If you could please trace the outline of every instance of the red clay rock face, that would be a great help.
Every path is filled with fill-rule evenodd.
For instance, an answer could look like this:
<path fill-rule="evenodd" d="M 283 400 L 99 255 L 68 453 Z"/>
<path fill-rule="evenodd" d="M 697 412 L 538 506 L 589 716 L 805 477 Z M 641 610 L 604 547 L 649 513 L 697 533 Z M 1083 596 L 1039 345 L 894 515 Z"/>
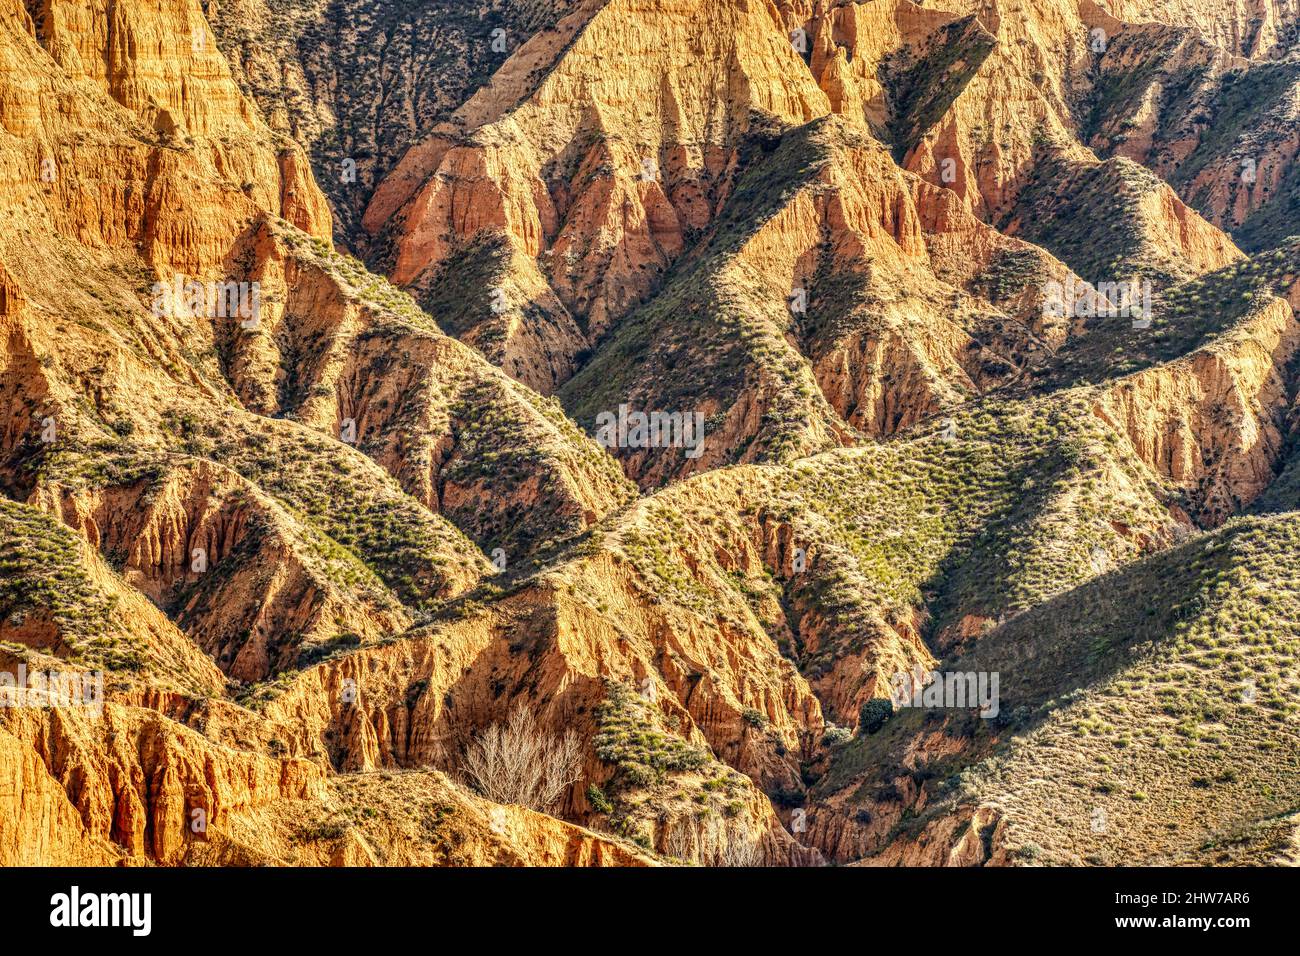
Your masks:
<path fill-rule="evenodd" d="M 1246 507 L 1273 479 L 1283 443 L 1287 367 L 1300 343 L 1300 328 L 1288 303 L 1273 297 L 1221 343 L 1156 369 L 1130 376 L 1108 389 L 1095 406 L 1094 414 L 1128 437 L 1135 454 L 1153 469 L 1188 491 L 1199 518 L 1214 525 Z"/>
<path fill-rule="evenodd" d="M 961 776 L 1004 742 L 1021 762 L 1009 788 L 1035 786 L 1037 729 L 1063 746 L 1104 725 L 1077 700 L 1127 681 L 1131 632 L 1190 675 L 1283 639 L 1247 616 L 1198 635 L 1180 629 L 1203 597 L 1192 585 L 1162 631 L 1154 592 L 1108 591 L 1208 529 L 1286 523 L 1243 516 L 1279 479 L 1295 435 L 1298 281 L 1245 260 L 1228 235 L 1284 194 L 1300 144 L 1283 111 L 1248 124 L 1260 176 L 1245 189 L 1231 178 L 1238 143 L 1187 174 L 1208 132 L 1171 114 L 1166 80 L 1203 69 L 1195 105 L 1288 40 L 1286 3 L 1034 0 L 1015 12 L 961 0 L 944 4 L 721 0 L 582 0 L 503 59 L 492 78 L 386 171 L 365 212 L 360 250 L 393 284 L 331 247 L 331 215 L 300 129 L 244 93 L 199 2 L 0 2 L 0 486 L 6 511 L 0 561 L 22 586 L 0 590 L 0 668 L 106 669 L 103 713 L 79 706 L 0 708 L 0 865 L 1008 865 L 1032 859 L 1024 834 L 1045 821 Z M 1045 285 L 1081 281 L 1066 263 L 1081 253 L 1121 272 L 1146 255 L 1249 297 L 1245 312 L 1193 309 L 1209 331 L 1181 351 L 1129 367 L 1122 348 L 1097 359 L 1093 381 L 1051 376 L 1106 330 L 1044 309 Z M 998 647 L 1011 635 L 1008 670 L 1042 666 L 1051 700 L 1011 700 L 1004 723 L 977 725 L 951 713 L 878 738 L 861 707 L 889 695 L 894 678 Z M 523 706 L 544 734 L 577 733 L 577 775 L 547 812 L 489 801 L 459 776 L 473 738 Z M 1034 176 L 1051 163 L 1066 190 L 1095 171 L 1155 169 L 1088 249 L 1044 248 L 1024 238 L 1062 214 Z M 703 447 L 600 447 L 593 415 L 619 407 L 692 413 L 705 422 Z M 262 309 L 251 327 L 209 310 L 158 306 L 153 284 L 181 279 L 257 283 Z M 1057 608 L 1122 609 L 1142 593 L 1153 613 L 1076 647 L 1041 646 Z M 1296 798 L 1285 778 L 1187 799 L 1233 824 L 1255 824 Z M 1194 733 L 1170 711 L 1149 712 L 1188 740 L 1169 748 L 1132 731 L 1106 754 L 1190 779 Z M 1262 608 L 1291 594 L 1282 560 L 1249 586 Z M 1150 69 L 1130 104 L 1092 114 L 1115 80 Z M 1061 837 L 1052 861 L 1089 859 L 1088 838 Z M 1134 679 L 1138 690 L 1103 716 L 1121 723 L 1155 683 Z M 233 23 L 267 14 L 258 0 L 241 0 Z M 1215 555 L 1257 560 L 1254 540 Z M 1110 58 L 1089 46 L 1094 27 L 1106 31 Z"/>
<path fill-rule="evenodd" d="M 520 254 L 539 261 L 552 289 L 593 340 L 649 293 L 683 249 L 685 234 L 705 228 L 728 191 L 737 150 L 754 108 L 800 123 L 827 111 L 826 99 L 790 48 L 766 41 L 774 25 L 768 8 L 707 0 L 689 0 L 656 8 L 657 32 L 652 42 L 634 24 L 645 11 L 635 2 L 608 3 L 593 15 L 539 86 L 521 91 L 512 80 L 538 53 L 526 44 L 501 71 L 500 78 L 465 105 L 446 131 L 413 148 L 376 191 L 363 223 L 374 235 L 383 231 L 397 250 L 391 277 L 404 286 L 438 270 L 460 246 L 482 233 L 501 234 Z M 601 65 L 613 56 L 631 68 L 613 75 Z M 593 113 L 587 102 L 605 103 Z"/>

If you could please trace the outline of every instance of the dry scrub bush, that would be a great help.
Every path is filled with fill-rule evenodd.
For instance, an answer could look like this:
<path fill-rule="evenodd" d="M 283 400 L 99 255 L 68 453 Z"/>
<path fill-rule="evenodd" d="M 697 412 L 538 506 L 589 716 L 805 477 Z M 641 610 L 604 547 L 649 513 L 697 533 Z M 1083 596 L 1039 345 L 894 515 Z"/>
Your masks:
<path fill-rule="evenodd" d="M 725 820 L 719 816 L 712 814 L 703 819 L 680 818 L 670 825 L 664 837 L 663 854 L 688 863 L 718 867 L 744 867 L 761 865 L 763 856 L 761 842 L 752 835 L 747 819 Z"/>
<path fill-rule="evenodd" d="M 505 724 L 496 724 L 477 734 L 465 750 L 462 765 L 462 773 L 467 784 L 483 796 L 497 803 L 520 805 L 539 812 L 553 812 L 569 787 L 579 778 L 582 764 L 579 737 L 570 729 L 561 737 L 541 732 L 530 710 L 518 703 Z"/>

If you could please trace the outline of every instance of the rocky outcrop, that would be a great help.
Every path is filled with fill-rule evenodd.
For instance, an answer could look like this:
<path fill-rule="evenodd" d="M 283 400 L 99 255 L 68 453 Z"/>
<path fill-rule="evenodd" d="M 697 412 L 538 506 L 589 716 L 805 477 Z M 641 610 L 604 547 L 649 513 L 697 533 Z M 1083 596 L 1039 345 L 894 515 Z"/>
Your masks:
<path fill-rule="evenodd" d="M 130 4 L 45 3 L 37 25 L 15 0 L 0 18 L 5 25 L 4 47 L 27 82 L 10 84 L 2 123 L 20 139 L 12 155 L 28 173 L 10 179 L 10 200 L 20 197 L 46 212 L 32 222 L 98 248 L 139 241 L 145 258 L 161 270 L 203 275 L 218 266 L 241 220 L 265 208 L 318 235 L 329 235 L 329 213 L 296 144 L 276 140 L 234 84 L 196 1 L 170 0 L 148 11 Z M 75 129 L 95 134 L 77 139 L 66 134 Z"/>
<path fill-rule="evenodd" d="M 537 84 L 535 68 L 557 56 L 556 36 L 545 33 L 519 48 L 490 85 L 471 98 L 442 130 L 411 150 L 377 190 L 362 224 L 373 234 L 387 230 L 396 251 L 391 277 L 402 285 L 435 278 L 463 246 L 485 232 L 498 233 L 519 252 L 542 263 L 543 271 L 560 300 L 593 338 L 648 295 L 683 248 L 684 236 L 705 227 L 729 190 L 741 140 L 756 110 L 801 123 L 828 111 L 826 98 L 788 45 L 769 42 L 776 25 L 772 10 L 759 5 L 699 0 L 658 5 L 655 38 L 643 36 L 634 24 L 643 11 L 636 3 L 619 1 L 571 15 L 557 30 L 573 37 Z M 615 55 L 626 67 L 614 75 L 601 65 Z M 489 289 L 469 290 L 482 301 Z"/>
<path fill-rule="evenodd" d="M 489 552 L 501 547 L 508 563 L 524 559 L 535 547 L 582 530 L 631 497 L 634 491 L 611 458 L 562 416 L 554 405 L 495 369 L 472 349 L 447 336 L 405 295 L 347 259 L 267 222 L 250 238 L 265 296 L 278 302 L 268 310 L 266 343 L 244 363 L 232 362 L 233 383 L 246 404 L 265 414 L 288 414 L 328 435 L 344 437 L 398 479 L 405 491 L 433 512 L 445 515 Z"/>
<path fill-rule="evenodd" d="M 47 780 L 56 781 L 65 791 L 62 806 L 74 808 L 84 829 L 83 854 L 111 842 L 127 857 L 146 857 L 161 863 L 179 863 L 191 842 L 210 824 L 219 828 L 229 816 L 273 800 L 309 797 L 319 792 L 322 782 L 318 768 L 306 761 L 276 759 L 213 745 L 203 737 L 151 712 L 109 703 L 100 718 L 92 719 L 74 707 L 46 711 L 16 710 L 3 713 L 3 729 L 9 748 L 39 755 Z M 46 865 L 66 861 L 53 854 L 40 861 Z"/>
<path fill-rule="evenodd" d="M 1043 251 L 1002 235 L 969 213 L 950 190 L 937 188 L 895 167 L 886 150 L 842 119 L 832 118 L 790 132 L 741 178 L 738 196 L 762 195 L 764 200 L 737 204 L 716 224 L 710 238 L 655 301 L 633 314 L 559 395 L 573 415 L 585 424 L 625 403 L 632 410 L 694 410 L 705 419 L 705 438 L 692 457 L 674 448 L 622 447 L 617 452 L 629 474 L 646 488 L 732 462 L 784 461 L 870 436 L 888 436 L 1006 381 L 1028 366 L 1045 361 L 1070 335 L 1067 323 L 1044 314 L 1044 283 L 1075 281 L 1067 267 Z"/>
<path fill-rule="evenodd" d="M 982 807 L 945 817 L 915 837 L 895 841 L 883 852 L 860 861 L 854 865 L 879 866 L 996 866 L 1009 864 L 1009 856 L 1004 845 L 1005 826 L 996 810 Z"/>
<path fill-rule="evenodd" d="M 1193 27 L 1209 40 L 1240 55 L 1259 58 L 1282 52 L 1297 39 L 1294 25 L 1299 9 L 1293 0 L 1247 0 L 1243 2 L 1220 2 L 1216 0 L 1114 0 L 1108 5 L 1112 14 L 1124 21 L 1139 23 L 1171 23 Z"/>
<path fill-rule="evenodd" d="M 177 467 L 159 482 L 142 482 L 115 489 L 63 489 L 55 485 L 41 488 L 35 501 L 85 536 L 90 545 L 119 562 L 124 581 L 170 612 L 191 640 L 211 656 L 226 674 L 241 681 L 257 681 L 295 664 L 305 648 L 351 634 L 357 641 L 377 638 L 408 627 L 412 618 L 395 597 L 358 563 L 322 560 L 319 544 L 300 528 L 282 506 L 230 472 L 206 462 Z"/>
<path fill-rule="evenodd" d="M 0 829 L 0 860 L 7 866 L 37 866 L 41 865 L 100 866 L 111 865 L 117 856 L 116 849 L 105 839 L 93 837 L 63 791 L 49 775 L 47 767 L 36 752 L 5 729 L 0 727 L 0 804 L 3 808 L 6 825 Z"/>
<path fill-rule="evenodd" d="M 1212 525 L 1243 509 L 1272 482 L 1283 447 L 1290 364 L 1300 344 L 1300 325 L 1287 302 L 1271 297 L 1250 318 L 1214 344 L 1167 365 L 1131 375 L 1107 389 L 1094 406 L 1094 414 L 1126 436 L 1135 454 L 1157 473 L 1169 479 L 1186 492 L 1195 515 Z"/>
<path fill-rule="evenodd" d="M 185 863 L 204 866 L 241 865 L 384 866 L 654 866 L 658 861 L 639 847 L 515 805 L 502 806 L 479 798 L 436 771 L 356 775 L 332 781 L 322 799 L 315 801 L 285 801 L 232 816 L 220 830 L 209 830 L 208 840 L 191 844 Z"/>
<path fill-rule="evenodd" d="M 1298 105 L 1296 92 L 1300 69 L 1278 49 L 1273 58 L 1249 60 L 1232 54 L 1197 29 L 1144 23 L 1108 29 L 1112 38 L 1099 61 L 1089 144 L 1100 151 L 1113 152 L 1147 165 L 1177 189 L 1181 197 L 1217 226 L 1229 230 L 1245 249 L 1265 248 L 1289 235 L 1288 216 L 1294 203 L 1297 153 L 1300 149 L 1295 130 Z M 1268 42 L 1265 18 L 1255 20 L 1261 42 Z M 1242 46 L 1232 41 L 1229 50 Z"/>

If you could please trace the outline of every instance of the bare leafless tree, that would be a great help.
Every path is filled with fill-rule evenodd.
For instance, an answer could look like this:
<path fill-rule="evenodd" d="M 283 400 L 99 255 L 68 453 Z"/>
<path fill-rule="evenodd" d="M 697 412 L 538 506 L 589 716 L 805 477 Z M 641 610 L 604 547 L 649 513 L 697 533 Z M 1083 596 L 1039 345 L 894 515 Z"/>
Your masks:
<path fill-rule="evenodd" d="M 529 709 L 519 702 L 504 724 L 496 724 L 477 734 L 467 747 L 463 756 L 462 771 L 466 784 L 496 803 L 520 805 L 541 812 L 553 812 L 568 789 L 579 778 L 582 766 L 580 741 L 575 731 L 569 729 L 562 737 L 542 732 Z"/>
<path fill-rule="evenodd" d="M 692 818 L 686 817 L 671 822 L 667 828 L 664 838 L 663 854 L 686 863 L 699 862 L 699 838 L 696 826 L 692 825 Z"/>
<path fill-rule="evenodd" d="M 748 820 L 741 818 L 728 825 L 717 841 L 712 865 L 723 867 L 751 867 L 761 865 L 764 856 L 761 843 L 752 832 Z"/>
<path fill-rule="evenodd" d="M 717 815 L 711 814 L 704 818 L 684 817 L 675 821 L 668 827 L 664 840 L 664 854 L 687 863 L 719 867 L 741 867 L 762 865 L 763 857 L 762 842 L 754 837 L 748 820 L 743 817 L 728 821 Z"/>

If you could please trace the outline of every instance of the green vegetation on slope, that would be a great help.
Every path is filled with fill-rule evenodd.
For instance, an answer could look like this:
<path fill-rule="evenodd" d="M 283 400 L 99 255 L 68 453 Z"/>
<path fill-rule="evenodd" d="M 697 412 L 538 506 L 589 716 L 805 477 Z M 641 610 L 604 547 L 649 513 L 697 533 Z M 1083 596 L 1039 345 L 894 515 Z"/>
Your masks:
<path fill-rule="evenodd" d="M 1167 256 L 1152 247 L 1141 211 L 1142 198 L 1163 187 L 1159 177 L 1128 159 L 1116 158 L 1087 167 L 1061 159 L 1045 159 L 1036 165 L 1034 175 L 1002 225 L 1015 219 L 1022 225 L 1018 237 L 1043 246 L 1089 283 L 1111 282 L 1120 283 L 1136 278 L 1149 278 L 1159 289 L 1192 276 L 1186 263 Z"/>
<path fill-rule="evenodd" d="M 144 664 L 143 649 L 124 639 L 110 627 L 110 615 L 116 603 L 91 581 L 82 559 L 82 540 L 70 529 L 52 517 L 32 507 L 0 498 L 0 631 L 20 628 L 34 620 L 52 623 L 58 641 L 67 647 L 69 658 L 75 663 L 115 670 L 138 671 Z"/>
<path fill-rule="evenodd" d="M 762 139 L 750 144 L 751 161 L 705 241 L 675 265 L 657 297 L 622 320 L 584 368 L 562 387 L 559 396 L 569 414 L 581 424 L 591 425 L 599 412 L 616 409 L 620 403 L 660 410 L 696 409 L 708 402 L 727 410 L 746 390 L 770 383 L 760 440 L 765 460 L 785 460 L 801 450 L 797 436 L 817 417 L 833 418 L 802 358 L 784 339 L 791 319 L 784 300 L 789 290 L 765 289 L 766 277 L 749 275 L 735 268 L 734 256 L 761 227 L 787 205 L 792 194 L 811 183 L 831 157 L 836 144 L 853 135 L 834 122 L 822 120 L 790 130 L 777 141 Z M 729 457 L 739 459 L 746 448 L 733 448 Z"/>
<path fill-rule="evenodd" d="M 1085 320 L 1086 334 L 1071 337 L 1047 364 L 1037 370 L 1025 383 L 1038 390 L 1096 384 L 1171 361 L 1206 345 L 1219 336 L 1229 334 L 1249 315 L 1267 304 L 1272 295 L 1284 293 L 1300 275 L 1300 237 L 1271 250 L 1153 294 L 1151 323 L 1148 328 L 1134 328 L 1131 316 L 1100 316 Z"/>
<path fill-rule="evenodd" d="M 983 27 L 975 15 L 942 26 L 920 60 L 913 60 L 910 50 L 905 48 L 885 65 L 886 84 L 894 101 L 888 128 L 893 138 L 895 159 L 901 164 L 907 154 L 945 113 L 996 46 L 996 38 Z"/>
<path fill-rule="evenodd" d="M 931 786 L 931 804 L 918 816 L 907 816 L 892 836 L 912 834 L 964 802 L 1000 805 L 1008 816 L 1020 856 L 1042 862 L 1157 863 L 1168 847 L 1212 848 L 1214 833 L 1297 809 L 1300 793 L 1297 682 L 1292 666 L 1300 649 L 1300 567 L 1293 558 L 1300 543 L 1300 514 L 1233 520 L 1222 528 L 1108 574 L 1028 611 L 986 635 L 968 655 L 946 662 L 941 670 L 1000 674 L 1000 714 L 988 721 L 972 712 L 903 708 L 874 736 L 856 739 L 845 748 L 823 784 L 822 796 L 850 786 L 859 799 L 886 799 L 903 773 Z M 949 756 L 904 770 L 893 758 L 922 732 L 958 742 L 938 749 Z"/>

